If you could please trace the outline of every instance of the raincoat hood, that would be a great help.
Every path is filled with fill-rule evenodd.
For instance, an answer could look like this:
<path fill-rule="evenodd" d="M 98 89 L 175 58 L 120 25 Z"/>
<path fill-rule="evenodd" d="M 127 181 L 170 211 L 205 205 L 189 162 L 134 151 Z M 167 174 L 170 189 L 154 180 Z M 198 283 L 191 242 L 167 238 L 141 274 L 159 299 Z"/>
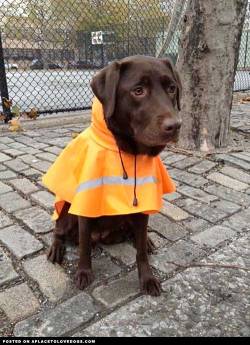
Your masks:
<path fill-rule="evenodd" d="M 92 217 L 96 217 L 108 215 L 118 215 L 142 212 L 147 214 L 152 213 L 159 212 L 162 205 L 162 195 L 165 193 L 171 193 L 175 191 L 175 186 L 159 156 L 154 157 L 150 157 L 146 155 L 139 155 L 135 156 L 119 150 L 114 137 L 107 127 L 105 122 L 102 105 L 96 97 L 93 102 L 92 111 L 92 120 L 90 126 L 69 143 L 43 177 L 42 181 L 47 188 L 55 194 L 55 210 L 53 218 L 57 219 L 66 200 L 70 205 L 69 213 L 81 216 Z"/>
<path fill-rule="evenodd" d="M 105 121 L 104 116 L 102 104 L 99 102 L 97 98 L 95 98 L 93 102 L 92 108 L 91 127 L 90 126 L 93 139 L 102 146 L 110 150 L 117 151 L 118 151 L 118 148 L 114 137 L 110 130 L 108 128 Z"/>

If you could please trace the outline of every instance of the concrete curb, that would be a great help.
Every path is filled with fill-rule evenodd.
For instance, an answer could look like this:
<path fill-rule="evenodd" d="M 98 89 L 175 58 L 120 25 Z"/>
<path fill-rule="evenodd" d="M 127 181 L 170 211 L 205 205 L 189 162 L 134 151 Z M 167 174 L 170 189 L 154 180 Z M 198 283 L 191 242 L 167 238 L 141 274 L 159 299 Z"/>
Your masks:
<path fill-rule="evenodd" d="M 22 128 L 25 130 L 33 130 L 39 128 L 48 128 L 55 127 L 60 128 L 63 124 L 63 126 L 72 124 L 85 124 L 89 122 L 90 122 L 91 115 L 89 110 L 85 111 L 81 111 L 66 113 L 61 113 L 49 115 L 40 115 L 38 119 L 36 120 L 22 120 Z M 1 124 L 0 127 L 0 133 L 4 133 L 9 131 L 9 125 L 7 124 Z"/>

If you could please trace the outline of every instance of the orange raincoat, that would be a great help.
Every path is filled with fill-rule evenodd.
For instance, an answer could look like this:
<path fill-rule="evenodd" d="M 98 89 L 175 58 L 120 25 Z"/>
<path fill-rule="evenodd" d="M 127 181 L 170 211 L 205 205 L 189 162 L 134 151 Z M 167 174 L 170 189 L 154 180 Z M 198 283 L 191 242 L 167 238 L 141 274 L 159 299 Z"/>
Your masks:
<path fill-rule="evenodd" d="M 175 186 L 159 156 L 154 157 L 150 157 L 146 155 L 136 155 L 136 167 L 134 163 L 135 156 L 124 152 L 119 152 L 114 136 L 108 129 L 105 122 L 101 103 L 95 98 L 93 103 L 92 112 L 92 122 L 90 126 L 69 143 L 43 177 L 43 182 L 46 187 L 56 195 L 55 208 L 53 219 L 57 219 L 61 211 L 65 200 L 71 204 L 69 211 L 70 214 L 91 217 L 97 217 L 107 215 L 120 215 L 141 212 L 149 214 L 158 212 L 162 205 L 162 195 L 165 193 L 171 193 L 175 191 Z M 128 176 L 124 178 L 124 168 Z"/>

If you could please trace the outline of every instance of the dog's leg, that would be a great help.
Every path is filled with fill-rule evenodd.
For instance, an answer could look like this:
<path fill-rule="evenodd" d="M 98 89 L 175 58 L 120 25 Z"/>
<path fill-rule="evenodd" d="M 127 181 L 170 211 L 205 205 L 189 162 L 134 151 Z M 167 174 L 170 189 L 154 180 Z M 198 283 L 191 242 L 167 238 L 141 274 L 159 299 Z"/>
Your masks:
<path fill-rule="evenodd" d="M 55 228 L 53 232 L 53 241 L 51 246 L 47 255 L 47 259 L 53 263 L 61 263 L 63 259 L 65 248 L 64 244 L 66 235 L 69 230 L 71 224 L 70 224 L 68 215 L 68 211 L 70 207 L 69 203 L 65 202 L 65 203 L 59 216 L 59 217 L 56 222 Z"/>
<path fill-rule="evenodd" d="M 152 254 L 155 251 L 156 247 L 152 239 L 148 236 L 147 237 L 147 252 L 148 254 Z M 131 235 L 131 239 L 133 243 L 134 247 L 136 247 L 136 245 L 135 232 L 133 228 Z"/>
<path fill-rule="evenodd" d="M 91 220 L 86 217 L 82 217 L 78 216 L 79 232 L 79 252 L 80 256 L 79 265 L 77 270 L 75 280 L 76 278 L 76 286 L 81 290 L 87 287 L 93 281 L 94 277 L 92 270 L 91 259 Z"/>
<path fill-rule="evenodd" d="M 65 238 L 64 234 L 60 233 L 60 228 L 55 228 L 54 231 L 54 237 L 52 245 L 50 247 L 49 251 L 47 255 L 47 259 L 53 263 L 57 263 L 60 264 L 62 263 L 65 251 L 65 248 L 64 244 Z"/>
<path fill-rule="evenodd" d="M 161 292 L 161 287 L 160 283 L 156 277 L 154 277 L 153 273 L 149 264 L 148 258 L 147 245 L 147 231 L 148 215 L 142 214 L 136 214 L 133 216 L 134 220 L 133 222 L 135 234 L 135 238 L 137 253 L 136 257 L 138 268 L 138 272 L 140 284 L 141 291 L 146 294 L 154 296 L 159 296 Z"/>
<path fill-rule="evenodd" d="M 147 237 L 147 250 L 148 254 L 151 254 L 155 251 L 156 247 L 152 239 L 148 236 Z"/>

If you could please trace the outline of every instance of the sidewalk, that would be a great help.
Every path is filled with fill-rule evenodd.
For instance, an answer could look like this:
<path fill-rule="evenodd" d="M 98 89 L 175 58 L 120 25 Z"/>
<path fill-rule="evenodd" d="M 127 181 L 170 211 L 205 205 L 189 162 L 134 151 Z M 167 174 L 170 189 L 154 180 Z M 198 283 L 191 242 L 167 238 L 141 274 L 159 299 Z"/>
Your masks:
<path fill-rule="evenodd" d="M 241 145 L 243 151 L 210 155 L 207 159 L 171 152 L 163 152 L 162 156 L 171 175 L 177 182 L 177 192 L 166 198 L 162 213 L 151 217 L 150 224 L 150 235 L 159 249 L 150 257 L 156 276 L 161 278 L 164 291 L 159 299 L 140 295 L 135 260 L 135 250 L 130 243 L 99 247 L 93 254 L 93 264 L 96 280 L 84 293 L 75 288 L 73 280 L 77 265 L 78 255 L 76 248 L 68 248 L 63 267 L 49 263 L 45 255 L 50 244 L 53 225 L 50 219 L 54 197 L 41 185 L 41 175 L 45 172 L 61 150 L 72 138 L 72 133 L 83 130 L 83 122 L 65 123 L 63 119 L 48 128 L 28 128 L 23 132 L 14 134 L 0 129 L 0 335 L 31 336 L 250 336 L 250 302 L 249 298 L 250 272 L 239 268 L 250 267 L 250 105 L 235 105 L 232 112 L 233 142 Z M 195 267 L 197 263 L 206 265 L 211 262 L 215 267 Z M 229 265 L 224 269 L 218 265 Z"/>

